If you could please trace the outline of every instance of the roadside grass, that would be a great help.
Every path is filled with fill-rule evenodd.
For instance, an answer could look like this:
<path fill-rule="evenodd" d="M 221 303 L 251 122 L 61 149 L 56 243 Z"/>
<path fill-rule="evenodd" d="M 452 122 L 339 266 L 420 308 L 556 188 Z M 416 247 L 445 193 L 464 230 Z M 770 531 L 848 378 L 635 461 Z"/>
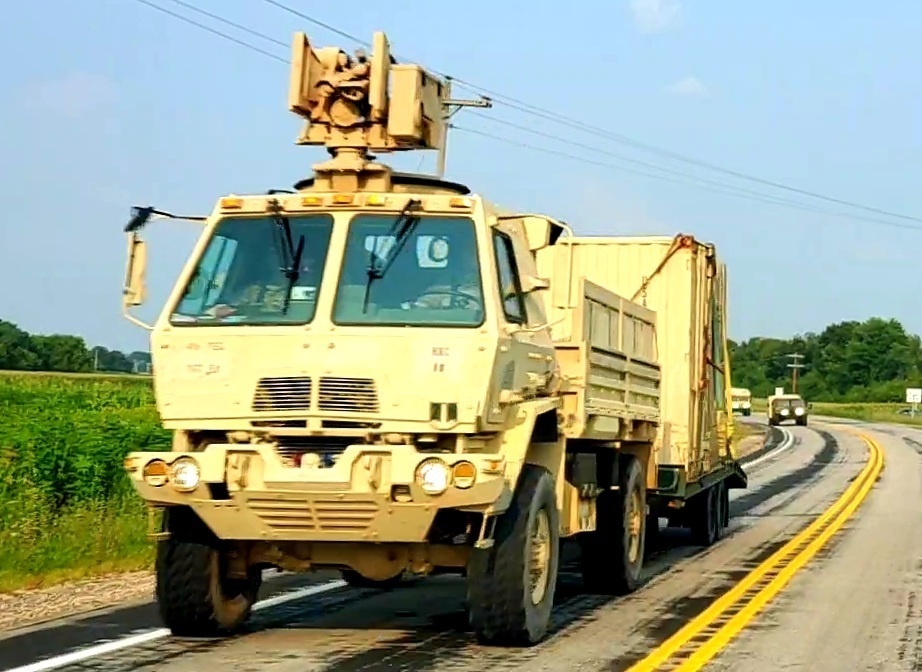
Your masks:
<path fill-rule="evenodd" d="M 755 437 L 766 437 L 768 428 L 762 425 L 741 421 L 742 416 L 734 416 L 734 424 L 732 441 L 733 453 L 739 458 L 743 457 L 750 452 L 757 450 L 761 447 L 761 443 L 753 441 L 748 442 L 751 446 L 746 446 L 746 450 L 742 450 L 743 444 L 745 440 Z"/>
<path fill-rule="evenodd" d="M 127 451 L 169 448 L 170 434 L 162 429 L 155 406 L 150 378 L 141 376 L 73 376 L 18 374 L 0 374 L 0 580 L 0 593 L 123 571 L 152 567 L 153 544 L 146 539 L 147 515 L 143 502 L 135 495 L 122 465 Z"/>
<path fill-rule="evenodd" d="M 146 539 L 147 515 L 141 499 L 122 496 L 106 501 L 88 501 L 56 510 L 48 503 L 41 500 L 11 504 L 18 507 L 13 523 L 0 527 L 0 594 L 119 572 L 153 568 L 154 545 Z"/>

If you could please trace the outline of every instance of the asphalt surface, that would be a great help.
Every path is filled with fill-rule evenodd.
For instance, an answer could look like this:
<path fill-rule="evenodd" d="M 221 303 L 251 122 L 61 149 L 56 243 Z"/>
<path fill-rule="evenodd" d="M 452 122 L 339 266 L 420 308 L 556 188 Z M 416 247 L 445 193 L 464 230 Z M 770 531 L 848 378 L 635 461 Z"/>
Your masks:
<path fill-rule="evenodd" d="M 335 672 L 394 670 L 586 670 L 609 672 L 629 669 L 694 619 L 827 508 L 851 485 L 868 461 L 869 447 L 854 433 L 856 429 L 876 439 L 885 454 L 885 468 L 864 503 L 846 525 L 733 640 L 702 669 L 709 670 L 918 670 L 922 667 L 922 509 L 919 505 L 922 482 L 922 432 L 908 428 L 811 419 L 811 426 L 774 429 L 770 446 L 747 457 L 750 489 L 731 492 L 731 525 L 724 539 L 709 549 L 691 546 L 685 531 L 664 528 L 646 563 L 647 584 L 632 595 L 614 600 L 580 593 L 578 575 L 566 567 L 560 579 L 551 638 L 532 649 L 499 649 L 477 646 L 466 626 L 463 578 L 433 577 L 393 591 L 357 590 L 329 584 L 335 576 L 284 576 L 265 584 L 266 601 L 241 636 L 219 640 L 181 640 L 164 634 L 152 603 L 107 611 L 0 635 L 0 670 L 97 670 Z"/>

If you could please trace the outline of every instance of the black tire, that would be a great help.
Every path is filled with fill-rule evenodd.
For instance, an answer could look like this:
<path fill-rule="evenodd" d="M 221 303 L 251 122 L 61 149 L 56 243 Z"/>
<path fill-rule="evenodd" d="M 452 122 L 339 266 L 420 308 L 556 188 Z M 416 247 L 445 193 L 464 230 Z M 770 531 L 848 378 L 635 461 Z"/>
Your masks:
<path fill-rule="evenodd" d="M 582 579 L 586 590 L 595 593 L 615 595 L 627 594 L 637 589 L 641 582 L 647 521 L 646 506 L 646 486 L 640 462 L 633 455 L 622 458 L 618 491 L 609 490 L 600 494 L 597 500 L 597 531 L 580 534 Z"/>
<path fill-rule="evenodd" d="M 745 416 L 750 416 L 751 414 L 751 410 L 749 409 L 745 409 L 742 411 L 742 415 Z"/>
<path fill-rule="evenodd" d="M 721 499 L 720 497 L 722 515 L 720 524 L 724 528 L 728 528 L 730 521 L 730 511 L 729 490 L 726 486 L 726 482 L 722 482 L 721 486 Z"/>
<path fill-rule="evenodd" d="M 644 533 L 644 552 L 646 553 L 648 549 L 658 547 L 661 542 L 660 516 L 656 513 L 652 512 L 646 517 Z"/>
<path fill-rule="evenodd" d="M 559 521 L 554 480 L 545 468 L 527 464 L 523 468 L 512 504 L 497 520 L 493 548 L 474 551 L 467 567 L 469 619 L 479 643 L 491 645 L 530 646 L 543 640 L 548 631 L 556 584 L 560 554 Z M 540 526 L 543 530 L 543 522 L 547 525 L 547 539 L 544 543 L 546 555 L 542 563 L 546 570 L 537 583 L 543 585 L 543 590 L 533 587 L 530 564 L 537 540 L 533 537 Z"/>
<path fill-rule="evenodd" d="M 226 579 L 226 556 L 219 548 L 218 542 L 208 534 L 197 534 L 199 540 L 189 540 L 191 529 L 177 529 L 174 524 L 171 537 L 157 543 L 156 564 L 156 594 L 161 620 L 174 636 L 207 637 L 233 633 L 249 618 L 261 584 L 261 570 L 252 567 L 247 579 Z M 204 527 L 196 517 L 196 527 Z"/>
<path fill-rule="evenodd" d="M 719 538 L 719 497 L 716 485 L 712 486 L 705 491 L 694 496 L 688 505 L 691 507 L 689 524 L 694 544 L 708 547 L 714 544 Z"/>
<path fill-rule="evenodd" d="M 349 586 L 359 588 L 391 589 L 399 587 L 404 581 L 404 577 L 403 572 L 395 576 L 385 580 L 376 580 L 367 578 L 354 570 L 349 569 L 345 569 L 340 571 L 343 579 Z"/>

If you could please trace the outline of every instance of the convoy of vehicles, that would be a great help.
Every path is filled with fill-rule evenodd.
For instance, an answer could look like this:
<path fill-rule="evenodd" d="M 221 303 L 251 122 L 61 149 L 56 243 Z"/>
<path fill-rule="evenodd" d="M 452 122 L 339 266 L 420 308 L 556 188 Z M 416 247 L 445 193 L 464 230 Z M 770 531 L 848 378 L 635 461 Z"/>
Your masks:
<path fill-rule="evenodd" d="M 767 402 L 767 408 L 768 424 L 774 426 L 778 425 L 785 421 L 792 420 L 796 425 L 803 426 L 807 425 L 809 406 L 799 394 L 789 393 L 769 396 Z"/>
<path fill-rule="evenodd" d="M 579 544 L 585 589 L 607 595 L 632 591 L 641 583 L 645 540 L 662 518 L 691 529 L 695 544 L 713 545 L 729 522 L 728 489 L 747 487 L 747 475 L 731 454 L 725 269 L 712 246 L 685 234 L 672 237 L 586 237 L 547 215 L 506 211 L 460 184 L 422 175 L 396 173 L 369 153 L 444 147 L 449 101 L 445 84 L 416 65 L 394 63 L 384 33 L 376 33 L 371 58 L 348 56 L 337 48 L 313 49 L 302 32 L 295 36 L 289 108 L 308 120 L 298 144 L 324 145 L 332 156 L 291 191 L 220 197 L 156 322 L 148 326 L 130 313 L 144 301 L 146 247 L 139 230 L 153 215 L 172 216 L 150 208 L 138 209 L 130 224 L 125 315 L 150 330 L 157 407 L 165 427 L 174 430 L 172 452 L 131 452 L 125 466 L 139 495 L 163 515 L 157 541 L 157 596 L 163 621 L 177 635 L 206 635 L 232 631 L 248 617 L 265 567 L 299 571 L 335 567 L 352 585 L 398 587 L 405 573 L 458 572 L 467 580 L 470 623 L 482 643 L 531 645 L 547 635 L 562 540 Z"/>
<path fill-rule="evenodd" d="M 732 390 L 732 412 L 741 414 L 744 416 L 750 416 L 752 408 L 752 394 L 750 390 L 746 388 L 740 388 L 734 387 Z"/>

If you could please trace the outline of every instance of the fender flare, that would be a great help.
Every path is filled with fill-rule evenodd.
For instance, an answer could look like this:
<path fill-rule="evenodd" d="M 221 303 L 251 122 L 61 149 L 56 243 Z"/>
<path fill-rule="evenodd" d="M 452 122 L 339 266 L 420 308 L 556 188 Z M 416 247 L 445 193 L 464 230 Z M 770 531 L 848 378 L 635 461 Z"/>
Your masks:
<path fill-rule="evenodd" d="M 506 511 L 511 503 L 523 468 L 525 464 L 532 464 L 546 468 L 557 481 L 559 490 L 560 479 L 556 477 L 562 469 L 565 451 L 565 439 L 559 435 L 556 442 L 533 444 L 531 439 L 539 416 L 549 412 L 556 413 L 559 408 L 558 399 L 535 399 L 521 402 L 517 404 L 515 416 L 503 432 L 500 449 L 505 458 L 505 466 L 504 475 L 506 486 L 499 498 L 483 513 L 490 515 L 497 515 Z"/>

